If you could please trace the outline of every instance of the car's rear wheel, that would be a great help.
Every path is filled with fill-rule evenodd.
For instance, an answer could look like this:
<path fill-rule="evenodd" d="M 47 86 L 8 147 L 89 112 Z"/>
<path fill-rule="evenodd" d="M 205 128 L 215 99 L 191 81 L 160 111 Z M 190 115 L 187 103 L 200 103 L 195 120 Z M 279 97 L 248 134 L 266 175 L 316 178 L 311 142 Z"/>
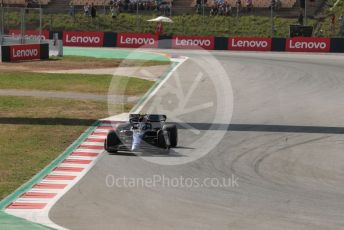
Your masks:
<path fill-rule="evenodd" d="M 169 132 L 170 146 L 172 147 L 176 147 L 178 143 L 178 134 L 176 125 L 164 125 L 163 130 L 165 130 Z"/>
<path fill-rule="evenodd" d="M 162 153 L 169 154 L 170 146 L 168 145 L 167 144 L 165 139 L 164 132 L 163 130 L 159 130 L 158 133 L 158 144 L 157 142 L 159 149 L 160 147 L 159 153 Z"/>
<path fill-rule="evenodd" d="M 104 144 L 104 148 L 107 152 L 108 151 L 107 140 L 108 139 L 105 139 Z"/>
<path fill-rule="evenodd" d="M 163 133 L 163 130 L 159 130 L 157 134 L 158 134 L 157 137 L 158 135 L 158 139 L 157 143 L 160 148 L 164 148 L 164 149 L 168 147 L 166 143 L 165 137 Z"/>

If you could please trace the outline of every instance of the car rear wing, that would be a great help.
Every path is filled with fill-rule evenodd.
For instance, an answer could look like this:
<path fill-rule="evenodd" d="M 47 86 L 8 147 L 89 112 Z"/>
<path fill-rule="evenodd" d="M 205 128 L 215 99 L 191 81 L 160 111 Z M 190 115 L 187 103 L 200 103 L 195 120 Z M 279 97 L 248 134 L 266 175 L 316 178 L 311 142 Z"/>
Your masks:
<path fill-rule="evenodd" d="M 140 114 L 129 114 L 129 121 L 130 123 L 134 123 L 139 122 L 139 120 Z"/>
<path fill-rule="evenodd" d="M 143 116 L 145 116 L 147 120 L 147 121 L 152 122 L 161 122 L 161 121 L 165 122 L 167 118 L 167 116 L 162 114 L 147 114 Z M 132 123 L 139 122 L 140 115 L 141 117 L 142 115 L 138 114 L 129 114 L 129 122 Z"/>

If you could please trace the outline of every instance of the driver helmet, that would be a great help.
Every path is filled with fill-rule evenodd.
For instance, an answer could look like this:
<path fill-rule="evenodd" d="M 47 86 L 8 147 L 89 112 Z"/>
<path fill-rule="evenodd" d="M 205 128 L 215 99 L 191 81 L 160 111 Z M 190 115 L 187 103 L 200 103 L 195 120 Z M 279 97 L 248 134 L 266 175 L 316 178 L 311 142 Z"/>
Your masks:
<path fill-rule="evenodd" d="M 139 117 L 139 122 L 145 122 L 146 121 L 145 117 L 146 119 L 146 114 L 140 114 Z"/>

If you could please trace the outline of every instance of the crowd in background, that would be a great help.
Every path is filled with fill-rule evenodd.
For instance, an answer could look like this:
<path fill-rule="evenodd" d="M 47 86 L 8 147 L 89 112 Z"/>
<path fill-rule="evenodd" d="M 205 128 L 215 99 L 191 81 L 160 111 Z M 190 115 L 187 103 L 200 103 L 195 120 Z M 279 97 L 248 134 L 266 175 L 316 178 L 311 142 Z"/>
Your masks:
<path fill-rule="evenodd" d="M 97 12 L 96 8 L 93 3 L 89 4 L 90 3 L 86 3 L 83 8 L 84 11 L 84 15 L 87 16 L 94 18 L 96 17 L 96 12 Z"/>
<path fill-rule="evenodd" d="M 246 12 L 248 13 L 253 11 L 253 0 L 237 0 L 235 5 L 231 7 L 231 4 L 224 0 L 217 0 L 210 6 L 208 6 L 207 1 L 208 0 L 197 0 L 196 3 L 196 13 L 201 14 L 202 10 L 204 4 L 204 7 L 210 7 L 210 11 L 209 12 L 210 16 L 222 15 L 223 16 L 228 16 L 232 14 L 232 9 L 235 7 L 240 12 Z M 245 4 L 244 6 L 242 5 Z"/>
<path fill-rule="evenodd" d="M 173 0 L 118 0 L 110 0 L 109 4 L 102 7 L 105 11 L 109 10 L 111 14 L 112 18 L 116 18 L 121 12 L 127 12 L 129 13 L 138 11 L 155 11 L 161 14 L 167 15 L 171 13 L 172 1 Z M 91 3 L 86 3 L 83 7 L 84 16 L 88 16 L 93 18 L 96 17 L 96 7 Z M 74 17 L 75 13 L 75 6 L 73 0 L 71 0 L 69 4 L 70 8 L 69 9 L 69 14 Z"/>
<path fill-rule="evenodd" d="M 137 10 L 142 11 L 156 11 L 161 13 L 162 14 L 166 14 L 170 13 L 172 4 L 172 0 L 143 0 L 145 1 L 139 0 L 111 0 L 110 3 L 110 9 L 113 7 L 117 8 L 118 12 L 136 12 Z"/>
<path fill-rule="evenodd" d="M 217 16 L 215 15 L 227 16 L 231 15 L 232 11 L 232 8 L 230 4 L 226 2 L 217 2 L 211 7 L 210 12 L 210 16 Z"/>
<path fill-rule="evenodd" d="M 24 7 L 27 8 L 38 8 L 40 7 L 40 3 L 39 0 L 25 0 Z"/>
<path fill-rule="evenodd" d="M 254 8 L 253 1 L 255 0 L 236 0 L 235 5 L 232 6 L 230 3 L 225 0 L 217 0 L 210 6 L 207 4 L 207 0 L 196 0 L 196 13 L 201 14 L 203 9 L 202 10 L 203 6 L 206 7 L 210 7 L 210 12 L 210 16 L 222 15 L 223 16 L 228 16 L 232 14 L 233 8 L 235 8 L 235 12 L 242 13 L 248 13 L 253 12 Z M 272 8 L 271 7 L 276 11 L 278 11 L 281 7 L 281 1 L 279 0 L 271 0 L 271 5 L 268 7 Z"/>

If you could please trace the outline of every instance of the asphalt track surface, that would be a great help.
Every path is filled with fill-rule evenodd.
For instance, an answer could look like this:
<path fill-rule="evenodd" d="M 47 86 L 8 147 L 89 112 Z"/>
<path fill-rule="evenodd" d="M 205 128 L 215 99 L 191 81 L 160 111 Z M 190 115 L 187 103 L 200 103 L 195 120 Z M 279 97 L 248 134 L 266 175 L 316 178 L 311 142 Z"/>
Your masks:
<path fill-rule="evenodd" d="M 150 153 L 142 158 L 128 154 L 114 155 L 105 154 L 88 174 L 54 206 L 50 213 L 50 217 L 55 223 L 70 229 L 250 229 L 272 230 L 287 229 L 343 229 L 344 223 L 344 152 L 344 82 L 343 75 L 344 57 L 340 56 L 295 54 L 212 53 L 226 71 L 222 77 L 229 78 L 234 92 L 223 90 L 219 98 L 215 92 L 219 89 L 210 76 L 205 73 L 198 78 L 199 69 L 213 69 L 213 65 L 202 63 L 202 67 L 196 64 L 201 57 L 197 53 L 189 52 L 189 58 L 165 84 L 143 110 L 149 111 L 152 104 L 160 104 L 161 111 L 168 111 L 177 116 L 175 109 L 181 102 L 167 86 L 179 86 L 185 92 L 192 91 L 192 96 L 183 98 L 187 100 L 185 108 L 192 108 L 196 105 L 213 102 L 212 106 L 207 106 L 195 111 L 190 110 L 178 117 L 180 124 L 180 147 L 167 156 Z M 108 174 L 118 178 L 152 178 L 157 175 L 163 175 L 167 178 L 196 178 L 200 180 L 207 178 L 240 178 L 231 186 L 175 187 L 166 185 L 126 187 L 105 185 Z M 233 98 L 233 115 L 229 125 L 221 123 L 226 117 L 218 117 L 214 111 L 224 111 L 222 100 L 229 104 Z M 177 159 L 187 159 L 218 141 L 215 147 L 201 158 L 184 164 L 170 165 L 165 164 L 176 164 Z M 210 137 L 214 132 L 224 136 L 216 140 Z M 196 140 L 207 134 L 211 134 L 199 144 Z M 191 87 L 197 78 L 197 87 Z M 181 85 L 175 81 L 179 77 Z"/>

